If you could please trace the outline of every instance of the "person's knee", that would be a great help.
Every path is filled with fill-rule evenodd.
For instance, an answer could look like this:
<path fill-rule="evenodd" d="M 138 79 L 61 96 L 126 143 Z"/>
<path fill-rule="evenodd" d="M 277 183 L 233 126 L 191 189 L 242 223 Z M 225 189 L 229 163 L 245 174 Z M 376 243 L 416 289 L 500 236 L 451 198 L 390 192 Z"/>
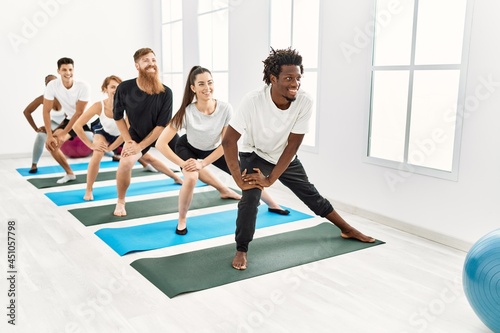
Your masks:
<path fill-rule="evenodd" d="M 194 187 L 199 178 L 199 176 L 198 172 L 193 172 L 183 171 L 184 178 L 183 183 L 184 184 Z"/>
<path fill-rule="evenodd" d="M 257 207 L 259 205 L 261 196 L 261 190 L 257 189 L 251 189 L 253 190 L 248 190 L 244 191 L 242 197 L 240 201 L 240 204 L 249 206 L 253 206 Z"/>
<path fill-rule="evenodd" d="M 105 152 L 103 151 L 98 151 L 94 150 L 92 153 L 92 158 L 95 159 L 101 160 L 102 158 L 105 154 Z"/>
<path fill-rule="evenodd" d="M 137 161 L 138 159 L 134 157 L 136 156 L 131 156 L 123 157 L 123 155 L 120 159 L 119 165 L 118 167 L 118 171 L 124 172 L 127 171 L 129 172 L 133 167 Z"/>
<path fill-rule="evenodd" d="M 47 137 L 47 134 L 42 132 L 38 132 L 36 136 L 36 141 L 41 141 L 45 142 Z"/>

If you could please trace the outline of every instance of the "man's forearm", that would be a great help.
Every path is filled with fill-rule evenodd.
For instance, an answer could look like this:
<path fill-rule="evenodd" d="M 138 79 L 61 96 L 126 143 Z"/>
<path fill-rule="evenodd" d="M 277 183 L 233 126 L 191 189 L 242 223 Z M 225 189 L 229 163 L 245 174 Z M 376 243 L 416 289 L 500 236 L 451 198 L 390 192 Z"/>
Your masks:
<path fill-rule="evenodd" d="M 126 142 L 131 140 L 131 137 L 129 133 L 128 126 L 125 120 L 125 119 L 121 118 L 123 119 L 117 120 L 115 122 L 116 124 L 125 143 Z"/>
<path fill-rule="evenodd" d="M 287 145 L 282 153 L 275 166 L 271 172 L 268 176 L 268 179 L 271 184 L 275 182 L 282 174 L 287 169 L 289 165 L 296 155 L 299 148 L 302 142 L 304 135 L 300 134 L 295 134 L 291 133 L 289 136 Z"/>
<path fill-rule="evenodd" d="M 162 132 L 165 128 L 165 127 L 160 126 L 156 126 L 146 137 L 142 139 L 140 143 L 137 143 L 140 145 L 141 149 L 146 149 L 144 148 L 148 147 L 154 143 L 158 138 Z"/>

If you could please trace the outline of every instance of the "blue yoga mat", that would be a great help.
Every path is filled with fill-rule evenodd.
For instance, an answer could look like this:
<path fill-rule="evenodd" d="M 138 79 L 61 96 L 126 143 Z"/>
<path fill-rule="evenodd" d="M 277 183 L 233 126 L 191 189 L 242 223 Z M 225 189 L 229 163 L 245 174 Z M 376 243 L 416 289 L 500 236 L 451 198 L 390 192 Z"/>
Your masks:
<path fill-rule="evenodd" d="M 58 173 L 65 173 L 64 169 L 59 165 L 54 165 L 50 166 L 46 166 L 38 167 L 38 172 L 31 174 L 29 172 L 30 168 L 17 168 L 16 170 L 23 176 L 33 176 L 49 174 Z M 70 166 L 73 171 L 83 171 L 88 169 L 88 162 L 80 163 L 70 164 Z M 100 163 L 100 169 L 107 168 L 118 167 L 119 162 L 111 161 L 104 161 Z"/>
<path fill-rule="evenodd" d="M 227 235 L 234 234 L 237 210 L 226 211 L 191 217 L 188 217 L 188 233 L 183 236 L 175 234 L 175 230 L 177 225 L 177 219 L 129 227 L 117 228 L 103 228 L 94 233 L 121 256 L 131 252 L 151 250 L 193 242 Z M 256 228 L 262 228 L 296 221 L 311 218 L 313 216 L 287 208 L 291 213 L 288 215 L 280 215 L 273 213 L 267 211 L 267 205 L 261 205 L 258 212 Z"/>
<path fill-rule="evenodd" d="M 147 194 L 158 193 L 176 190 L 180 190 L 181 185 L 174 183 L 174 179 L 169 178 L 164 179 L 144 182 L 131 183 L 127 191 L 127 197 Z M 88 202 L 82 199 L 85 194 L 85 189 L 78 189 L 74 190 L 46 193 L 45 195 L 57 205 L 60 206 Z M 94 201 L 104 200 L 117 198 L 117 189 L 115 184 L 110 186 L 97 187 L 93 189 Z M 206 184 L 198 180 L 196 187 L 206 186 Z"/>

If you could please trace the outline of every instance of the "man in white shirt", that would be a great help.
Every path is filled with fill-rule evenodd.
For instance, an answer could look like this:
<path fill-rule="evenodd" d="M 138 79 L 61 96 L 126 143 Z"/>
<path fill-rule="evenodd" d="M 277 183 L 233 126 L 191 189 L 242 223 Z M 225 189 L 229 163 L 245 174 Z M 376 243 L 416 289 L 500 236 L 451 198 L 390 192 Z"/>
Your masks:
<path fill-rule="evenodd" d="M 46 147 L 54 158 L 66 172 L 65 176 L 56 182 L 60 184 L 77 179 L 64 155 L 60 148 L 66 140 L 72 140 L 77 134 L 72 130 L 72 126 L 84 111 L 90 98 L 90 90 L 87 84 L 73 79 L 74 61 L 69 58 L 62 58 L 57 61 L 59 78 L 50 82 L 46 87 L 44 95 L 43 110 L 43 117 L 45 126 L 47 133 Z M 56 129 L 52 131 L 50 113 L 52 109 L 55 99 L 59 100 L 66 117 Z M 87 125 L 86 131 L 90 131 Z"/>
<path fill-rule="evenodd" d="M 231 264 L 235 269 L 242 270 L 247 269 L 247 251 L 254 234 L 259 202 L 262 189 L 271 186 L 277 179 L 284 184 L 316 214 L 326 218 L 340 229 L 342 238 L 352 238 L 364 242 L 375 242 L 374 238 L 365 235 L 348 224 L 334 209 L 328 200 L 320 195 L 314 185 L 309 182 L 306 172 L 296 155 L 305 134 L 308 130 L 308 124 L 312 111 L 312 98 L 300 89 L 301 79 L 303 72 L 302 57 L 294 50 L 289 48 L 282 50 L 272 50 L 269 56 L 264 62 L 264 80 L 267 86 L 246 95 L 229 124 L 222 142 L 227 163 L 235 182 L 242 190 L 242 198 L 238 206 L 235 237 L 236 241 L 236 254 Z M 238 164 L 238 139 L 245 133 L 239 156 Z"/>

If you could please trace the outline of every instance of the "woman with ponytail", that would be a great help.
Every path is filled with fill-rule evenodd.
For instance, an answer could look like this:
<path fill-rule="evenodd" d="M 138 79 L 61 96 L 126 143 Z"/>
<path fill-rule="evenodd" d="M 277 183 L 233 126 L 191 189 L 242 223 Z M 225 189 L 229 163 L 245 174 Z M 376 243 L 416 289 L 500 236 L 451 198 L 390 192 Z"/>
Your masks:
<path fill-rule="evenodd" d="M 193 196 L 194 188 L 198 179 L 214 187 L 220 192 L 221 198 L 240 199 L 240 195 L 225 185 L 206 168 L 210 163 L 229 174 L 231 174 L 224 158 L 221 143 L 222 139 L 233 113 L 232 106 L 228 103 L 213 98 L 214 82 L 210 71 L 200 66 L 195 66 L 190 70 L 185 87 L 181 106 L 168 125 L 157 140 L 156 147 L 163 155 L 181 168 L 184 175 L 184 179 L 179 196 L 179 215 L 176 233 L 184 236 L 187 232 L 187 215 Z M 285 215 L 289 214 L 289 210 L 283 210 L 267 193 L 263 192 L 262 199 L 269 207 L 270 212 Z M 179 138 L 175 147 L 175 153 L 167 144 L 182 128 L 187 132 Z"/>

